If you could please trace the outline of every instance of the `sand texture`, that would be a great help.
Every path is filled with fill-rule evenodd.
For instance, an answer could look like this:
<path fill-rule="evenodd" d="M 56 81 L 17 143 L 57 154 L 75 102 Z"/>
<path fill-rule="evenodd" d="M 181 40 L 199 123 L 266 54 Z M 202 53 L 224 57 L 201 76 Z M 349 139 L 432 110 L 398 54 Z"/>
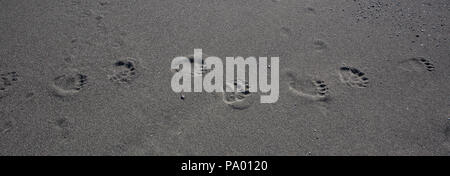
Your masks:
<path fill-rule="evenodd" d="M 0 155 L 301 155 L 450 155 L 450 0 L 413 0 L 403 1 L 379 0 L 135 0 L 41 0 L 37 1 L 19 0 L 0 0 Z M 260 93 L 174 93 L 171 88 L 171 62 L 174 57 L 192 55 L 195 48 L 201 48 L 205 54 L 222 58 L 229 56 L 280 57 L 280 99 L 274 104 L 260 104 Z M 225 86 L 245 86 L 245 82 Z"/>

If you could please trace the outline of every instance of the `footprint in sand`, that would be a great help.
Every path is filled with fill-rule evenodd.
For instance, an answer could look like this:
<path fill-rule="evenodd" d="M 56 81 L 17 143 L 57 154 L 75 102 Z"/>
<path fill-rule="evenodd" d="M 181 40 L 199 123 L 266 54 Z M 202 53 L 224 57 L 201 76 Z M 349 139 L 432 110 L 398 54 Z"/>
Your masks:
<path fill-rule="evenodd" d="M 358 69 L 352 67 L 344 66 L 342 67 L 340 67 L 339 71 L 338 71 L 341 82 L 346 84 L 350 86 L 350 87 L 359 88 L 365 88 L 367 87 L 369 82 L 368 79 L 363 72 Z"/>
<path fill-rule="evenodd" d="M 415 57 L 413 58 L 407 59 L 402 61 L 399 63 L 399 67 L 407 71 L 430 71 L 430 72 L 435 70 L 435 67 L 432 61 L 428 59 L 421 57 Z"/>
<path fill-rule="evenodd" d="M 81 91 L 83 87 L 87 84 L 87 76 L 83 74 L 79 73 L 75 71 L 69 71 L 69 72 L 59 76 L 53 79 L 52 86 L 55 91 L 55 95 L 63 97 L 73 95 Z"/>
<path fill-rule="evenodd" d="M 287 72 L 287 76 L 289 79 L 289 90 L 296 95 L 312 100 L 317 101 L 326 101 L 328 100 L 330 96 L 328 87 L 323 80 L 314 78 L 309 78 L 299 79 L 295 74 L 291 72 Z"/>
<path fill-rule="evenodd" d="M 114 82 L 119 83 L 124 83 L 128 84 L 132 82 L 133 80 L 137 78 L 138 74 L 138 65 L 139 63 L 137 59 L 131 58 L 124 58 L 126 59 L 121 59 L 115 62 L 111 65 L 107 67 L 107 68 L 110 73 L 108 76 L 108 79 Z"/>
<path fill-rule="evenodd" d="M 227 83 L 223 86 L 225 91 L 227 87 L 235 90 L 235 92 L 223 92 L 223 99 L 224 103 L 228 105 L 234 109 L 246 109 L 250 107 L 253 103 L 254 102 L 250 99 L 251 93 L 249 90 L 249 85 L 247 81 L 245 81 L 235 80 L 234 83 Z"/>
<path fill-rule="evenodd" d="M 318 39 L 316 40 L 314 40 L 313 43 L 314 49 L 319 52 L 326 50 L 328 47 L 325 41 Z"/>
<path fill-rule="evenodd" d="M 4 73 L 0 74 L 0 93 L 5 92 L 12 87 L 15 82 L 18 81 L 19 77 L 17 73 L 15 72 L 6 72 L 8 73 Z"/>
<path fill-rule="evenodd" d="M 206 58 L 211 56 L 204 54 L 202 56 L 203 59 L 200 61 L 195 61 L 194 56 L 195 55 L 190 55 L 186 56 L 188 59 L 188 63 L 189 61 L 190 65 L 193 65 L 193 68 L 191 68 L 191 72 L 190 74 L 194 77 L 200 76 L 204 76 L 207 72 L 208 73 L 212 71 L 212 69 L 208 69 L 204 60 Z M 173 71 L 171 72 L 178 72 L 182 71 L 182 69 L 175 67 L 170 69 Z M 176 64 L 177 66 L 183 64 L 182 62 Z"/>
<path fill-rule="evenodd" d="M 12 130 L 15 125 L 16 121 L 12 118 L 8 116 L 3 112 L 0 111 L 0 135 L 6 134 L 7 133 Z"/>

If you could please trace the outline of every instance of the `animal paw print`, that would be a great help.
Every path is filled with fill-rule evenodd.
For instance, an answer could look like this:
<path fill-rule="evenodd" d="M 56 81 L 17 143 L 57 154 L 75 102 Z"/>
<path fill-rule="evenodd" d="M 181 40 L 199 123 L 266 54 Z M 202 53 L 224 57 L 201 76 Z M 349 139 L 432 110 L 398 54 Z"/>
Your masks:
<path fill-rule="evenodd" d="M 18 77 L 19 77 L 17 73 L 15 72 L 6 72 L 8 73 L 4 73 L 0 74 L 1 84 L 0 85 L 0 92 L 7 91 L 14 83 L 14 82 L 18 81 Z"/>
<path fill-rule="evenodd" d="M 83 74 L 79 73 L 69 73 L 56 77 L 53 81 L 53 87 L 55 90 L 57 95 L 60 96 L 66 96 L 75 94 L 79 92 L 87 83 L 87 76 Z"/>
<path fill-rule="evenodd" d="M 364 73 L 358 69 L 352 67 L 342 66 L 339 71 L 339 75 L 341 80 L 341 82 L 345 83 L 351 87 L 358 88 L 365 88 L 367 87 L 369 82 L 367 77 L 363 76 L 366 74 Z"/>
<path fill-rule="evenodd" d="M 121 83 L 129 83 L 133 81 L 137 76 L 137 62 L 135 59 L 131 58 L 127 58 L 125 59 L 119 60 L 114 63 L 111 70 L 113 73 L 109 75 L 108 76 L 111 81 Z"/>

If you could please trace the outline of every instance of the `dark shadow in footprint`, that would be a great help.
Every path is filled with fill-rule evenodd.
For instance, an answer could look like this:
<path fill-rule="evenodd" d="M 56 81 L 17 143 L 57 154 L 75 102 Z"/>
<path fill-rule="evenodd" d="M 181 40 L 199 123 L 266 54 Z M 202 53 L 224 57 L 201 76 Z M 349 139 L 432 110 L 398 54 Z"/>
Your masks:
<path fill-rule="evenodd" d="M 350 87 L 359 88 L 365 88 L 367 87 L 369 82 L 368 79 L 363 72 L 358 69 L 351 67 L 344 66 L 339 68 L 339 74 L 341 82 L 342 82 L 350 86 Z"/>
<path fill-rule="evenodd" d="M 109 79 L 114 82 L 121 83 L 126 83 L 128 84 L 132 82 L 138 75 L 138 62 L 136 59 L 132 58 L 124 58 L 126 59 L 122 59 L 115 62 L 110 66 L 109 67 L 109 71 L 111 72 L 108 76 Z"/>
<path fill-rule="evenodd" d="M 430 72 L 435 70 L 435 67 L 431 60 L 421 57 L 414 57 L 400 62 L 400 68 L 407 71 L 424 71 L 422 70 L 430 71 Z"/>
<path fill-rule="evenodd" d="M 329 100 L 330 96 L 328 87 L 323 80 L 309 77 L 307 78 L 298 78 L 295 74 L 291 72 L 286 72 L 287 76 L 289 80 L 289 90 L 296 95 L 312 100 L 317 101 L 325 101 Z"/>
<path fill-rule="evenodd" d="M 83 74 L 79 73 L 75 73 L 71 72 L 72 73 L 67 73 L 63 75 L 59 76 L 53 79 L 52 86 L 54 88 L 55 92 L 56 95 L 59 96 L 63 97 L 73 95 L 77 93 L 82 90 L 82 89 L 87 83 L 87 76 Z"/>
<path fill-rule="evenodd" d="M 8 72 L 6 73 L 1 73 L 0 76 L 0 93 L 3 92 L 5 92 L 11 88 L 14 84 L 16 82 L 19 80 L 19 77 L 17 73 L 15 72 Z"/>

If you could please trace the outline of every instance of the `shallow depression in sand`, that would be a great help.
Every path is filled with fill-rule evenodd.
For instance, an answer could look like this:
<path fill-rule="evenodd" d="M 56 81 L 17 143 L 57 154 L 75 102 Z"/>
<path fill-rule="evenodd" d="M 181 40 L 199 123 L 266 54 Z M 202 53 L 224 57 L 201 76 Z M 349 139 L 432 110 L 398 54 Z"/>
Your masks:
<path fill-rule="evenodd" d="M 418 72 L 423 71 L 427 71 L 431 72 L 435 70 L 435 67 L 432 61 L 423 57 L 413 57 L 415 58 L 411 58 L 404 60 L 399 63 L 399 67 L 404 70 L 407 71 L 413 71 Z"/>
<path fill-rule="evenodd" d="M 326 85 L 325 81 L 322 80 L 317 78 L 313 78 L 309 76 L 308 76 L 304 78 L 300 78 L 297 76 L 292 72 L 287 72 L 286 75 L 287 76 L 289 80 L 288 84 L 290 92 L 298 96 L 312 100 L 319 101 L 324 101 L 328 100 L 330 95 L 328 85 Z"/>
<path fill-rule="evenodd" d="M 232 83 L 227 83 L 223 86 L 225 91 L 227 87 L 236 90 L 233 92 L 223 92 L 223 99 L 224 103 L 228 105 L 234 109 L 246 109 L 250 107 L 253 103 L 250 97 L 252 94 L 249 90 L 249 85 L 247 81 L 236 80 Z"/>
<path fill-rule="evenodd" d="M 55 91 L 56 95 L 61 96 L 66 96 L 75 94 L 81 91 L 83 88 L 87 83 L 87 75 L 80 73 L 72 72 L 72 71 L 59 76 L 55 77 L 52 82 L 52 86 Z"/>
<path fill-rule="evenodd" d="M 367 77 L 365 76 L 366 74 L 358 69 L 353 67 L 343 66 L 344 67 L 340 67 L 339 71 L 338 71 L 341 82 L 346 84 L 351 87 L 358 88 L 365 88 L 368 86 L 369 82 Z"/>

